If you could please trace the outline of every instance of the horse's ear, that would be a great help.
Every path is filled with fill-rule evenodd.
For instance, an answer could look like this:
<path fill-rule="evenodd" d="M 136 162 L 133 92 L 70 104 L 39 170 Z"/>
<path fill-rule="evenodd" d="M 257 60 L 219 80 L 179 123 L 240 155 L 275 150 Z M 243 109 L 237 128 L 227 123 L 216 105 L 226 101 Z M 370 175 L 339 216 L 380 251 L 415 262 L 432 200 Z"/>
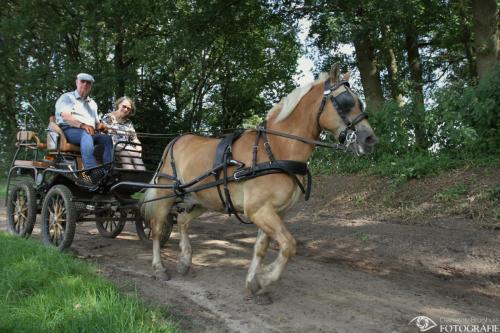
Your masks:
<path fill-rule="evenodd" d="M 340 67 L 340 63 L 336 62 L 338 63 L 333 64 L 330 70 L 329 76 L 330 78 L 331 83 L 335 86 L 338 83 L 339 79 Z"/>
<path fill-rule="evenodd" d="M 349 71 L 345 73 L 344 72 L 342 79 L 342 81 L 346 81 L 348 82 L 350 78 L 350 73 Z"/>

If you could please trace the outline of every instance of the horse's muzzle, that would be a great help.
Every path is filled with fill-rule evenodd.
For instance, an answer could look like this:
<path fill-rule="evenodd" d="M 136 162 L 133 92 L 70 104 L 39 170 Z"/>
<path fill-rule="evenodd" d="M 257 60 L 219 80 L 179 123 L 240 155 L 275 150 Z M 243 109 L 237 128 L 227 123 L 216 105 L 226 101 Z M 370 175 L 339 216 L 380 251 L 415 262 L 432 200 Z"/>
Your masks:
<path fill-rule="evenodd" d="M 378 139 L 371 128 L 362 128 L 356 131 L 357 134 L 356 147 L 356 149 L 358 154 L 369 154 L 373 152 L 374 148 L 378 141 Z"/>

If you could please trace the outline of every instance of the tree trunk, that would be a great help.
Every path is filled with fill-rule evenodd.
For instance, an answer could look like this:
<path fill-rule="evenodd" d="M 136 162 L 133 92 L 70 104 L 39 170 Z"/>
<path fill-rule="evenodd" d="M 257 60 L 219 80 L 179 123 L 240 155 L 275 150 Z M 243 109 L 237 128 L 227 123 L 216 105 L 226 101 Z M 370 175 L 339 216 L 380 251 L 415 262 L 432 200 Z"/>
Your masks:
<path fill-rule="evenodd" d="M 394 101 L 400 106 L 404 105 L 404 102 L 402 92 L 398 84 L 399 81 L 398 72 L 399 71 L 397 61 L 396 55 L 393 48 L 389 47 L 386 51 L 386 64 L 388 72 L 388 79 L 391 96 Z M 393 41 L 393 35 L 389 26 L 386 26 L 382 32 L 382 38 L 387 41 Z M 395 45 L 392 42 L 391 45 Z"/>
<path fill-rule="evenodd" d="M 81 57 L 79 49 L 80 41 L 80 33 L 79 31 L 75 33 L 67 33 L 64 38 L 65 42 L 66 50 L 68 57 L 69 58 L 71 62 L 76 63 L 75 64 L 80 62 L 81 61 Z"/>
<path fill-rule="evenodd" d="M 413 114 L 416 144 L 417 148 L 421 148 L 424 149 L 428 147 L 428 143 L 425 131 L 425 109 L 424 105 L 423 82 L 422 66 L 418 48 L 417 37 L 415 33 L 415 29 L 410 29 L 406 33 L 406 46 L 411 79 L 412 99 L 413 99 L 414 107 Z"/>
<path fill-rule="evenodd" d="M 473 47 L 471 43 L 471 33 L 468 27 L 464 28 L 462 43 L 463 41 L 464 49 L 469 69 L 469 80 L 473 80 L 477 79 L 478 73 L 477 74 L 476 62 L 474 58 L 474 52 Z"/>
<path fill-rule="evenodd" d="M 499 45 L 497 31 L 497 22 L 498 10 L 496 0 L 473 0 L 472 3 L 473 27 L 474 37 L 474 46 L 476 54 L 477 64 L 477 69 L 479 80 L 482 80 L 488 74 L 490 69 L 499 59 Z"/>
<path fill-rule="evenodd" d="M 375 110 L 383 104 L 384 100 L 381 82 L 379 72 L 378 70 L 373 47 L 369 38 L 366 34 L 362 34 L 354 37 L 355 52 L 362 83 L 367 104 L 367 108 L 375 109 Z"/>
<path fill-rule="evenodd" d="M 115 45 L 114 63 L 115 67 L 115 72 L 117 87 L 116 93 L 118 97 L 125 95 L 125 69 L 123 49 L 124 49 L 124 41 L 120 34 Z"/>
<path fill-rule="evenodd" d="M 388 61 L 387 67 L 389 76 L 389 83 L 392 97 L 399 107 L 404 105 L 404 99 L 398 84 L 399 80 L 398 75 L 398 67 L 396 58 L 395 53 L 393 48 L 389 48 L 387 51 Z"/>

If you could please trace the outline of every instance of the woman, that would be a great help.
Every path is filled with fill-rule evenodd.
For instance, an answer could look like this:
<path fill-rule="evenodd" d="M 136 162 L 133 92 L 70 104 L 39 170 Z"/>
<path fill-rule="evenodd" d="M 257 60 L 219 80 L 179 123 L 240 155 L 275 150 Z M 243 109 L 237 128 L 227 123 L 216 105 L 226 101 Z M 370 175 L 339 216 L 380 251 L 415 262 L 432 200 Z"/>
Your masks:
<path fill-rule="evenodd" d="M 133 125 L 130 119 L 135 113 L 135 104 L 133 100 L 126 96 L 125 96 L 118 99 L 115 103 L 115 110 L 105 115 L 102 120 L 108 126 L 109 132 L 112 136 L 113 144 L 116 146 L 115 151 L 122 168 L 127 169 L 145 170 L 144 164 L 141 158 L 141 154 L 142 148 L 138 139 Z M 134 144 L 128 144 L 125 142 L 136 143 Z"/>

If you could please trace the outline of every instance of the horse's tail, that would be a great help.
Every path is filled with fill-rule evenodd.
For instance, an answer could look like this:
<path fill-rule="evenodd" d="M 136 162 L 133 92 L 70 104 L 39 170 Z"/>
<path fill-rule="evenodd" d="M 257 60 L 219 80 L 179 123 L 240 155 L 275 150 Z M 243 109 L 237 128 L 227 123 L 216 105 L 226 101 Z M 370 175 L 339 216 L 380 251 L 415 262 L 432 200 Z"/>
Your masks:
<path fill-rule="evenodd" d="M 155 204 L 161 201 L 157 199 L 161 196 L 160 189 L 152 188 L 148 188 L 145 192 L 145 194 L 139 203 L 140 209 L 141 214 L 146 221 L 150 221 L 150 220 L 155 212 Z M 182 135 L 180 135 L 169 142 L 163 153 L 162 157 L 158 166 L 150 183 L 151 184 L 156 184 L 158 174 L 161 170 L 163 165 L 167 160 L 169 153 L 173 154 L 173 146 Z"/>
<path fill-rule="evenodd" d="M 140 209 L 142 217 L 147 221 L 151 219 L 154 212 L 154 203 L 155 203 L 154 199 L 156 199 L 158 195 L 157 193 L 157 189 L 153 188 L 150 188 L 146 190 L 144 195 L 140 202 Z"/>

